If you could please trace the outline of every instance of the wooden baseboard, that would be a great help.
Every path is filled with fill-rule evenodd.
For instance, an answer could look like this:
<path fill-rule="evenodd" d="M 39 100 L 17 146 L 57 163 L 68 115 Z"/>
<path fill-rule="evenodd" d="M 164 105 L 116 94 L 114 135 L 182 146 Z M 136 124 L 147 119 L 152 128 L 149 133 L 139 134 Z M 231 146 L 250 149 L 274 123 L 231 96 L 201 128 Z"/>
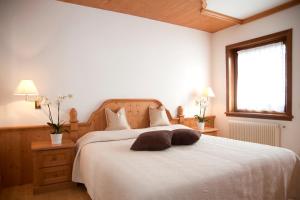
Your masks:
<path fill-rule="evenodd" d="M 76 186 L 76 183 L 72 182 L 64 182 L 62 183 L 54 184 L 42 186 L 37 187 L 33 187 L 33 194 L 38 194 L 46 192 L 58 190 L 67 188 L 71 187 Z"/>

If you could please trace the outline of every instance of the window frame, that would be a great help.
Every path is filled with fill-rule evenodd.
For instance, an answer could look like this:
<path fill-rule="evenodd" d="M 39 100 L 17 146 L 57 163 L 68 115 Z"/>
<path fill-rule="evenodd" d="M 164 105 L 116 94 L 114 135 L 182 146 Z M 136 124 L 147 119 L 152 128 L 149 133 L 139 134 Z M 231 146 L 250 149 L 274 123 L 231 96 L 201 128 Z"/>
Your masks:
<path fill-rule="evenodd" d="M 251 118 L 258 118 L 290 121 L 293 119 L 292 110 L 292 28 L 287 30 L 283 31 L 253 39 L 233 44 L 226 46 L 226 113 L 225 111 L 226 116 L 246 117 Z M 237 52 L 241 50 L 253 48 L 270 44 L 278 42 L 283 42 L 286 46 L 286 50 L 285 79 L 286 81 L 285 86 L 286 90 L 285 97 L 285 108 L 284 112 L 260 112 L 244 110 L 237 110 L 237 80 L 238 72 L 237 59 Z"/>

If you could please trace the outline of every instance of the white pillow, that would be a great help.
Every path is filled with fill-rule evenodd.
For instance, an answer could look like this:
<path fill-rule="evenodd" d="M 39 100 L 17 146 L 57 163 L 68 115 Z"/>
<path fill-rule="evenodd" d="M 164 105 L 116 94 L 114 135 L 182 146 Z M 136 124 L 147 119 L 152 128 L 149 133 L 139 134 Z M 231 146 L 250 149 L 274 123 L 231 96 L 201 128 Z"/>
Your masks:
<path fill-rule="evenodd" d="M 124 108 L 120 108 L 120 110 L 116 113 L 114 113 L 111 109 L 107 108 L 105 110 L 107 126 L 105 130 L 117 130 L 130 129 L 130 125 L 129 125 L 126 117 L 126 113 Z"/>
<path fill-rule="evenodd" d="M 170 124 L 170 123 L 164 107 L 165 106 L 161 106 L 158 108 L 149 107 L 149 113 L 150 123 L 150 127 L 159 126 L 171 125 Z"/>

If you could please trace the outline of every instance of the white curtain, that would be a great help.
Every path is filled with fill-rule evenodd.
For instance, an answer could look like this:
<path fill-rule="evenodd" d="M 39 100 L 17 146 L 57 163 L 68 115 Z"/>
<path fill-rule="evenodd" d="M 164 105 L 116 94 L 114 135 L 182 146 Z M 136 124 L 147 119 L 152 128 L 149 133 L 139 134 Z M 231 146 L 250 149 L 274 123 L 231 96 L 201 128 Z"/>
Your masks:
<path fill-rule="evenodd" d="M 238 51 L 238 67 L 237 90 L 237 109 L 241 110 L 264 111 L 269 111 L 284 112 L 285 100 L 285 72 L 286 74 L 285 65 L 285 54 L 286 52 L 285 45 L 281 42 L 271 44 L 249 49 Z"/>

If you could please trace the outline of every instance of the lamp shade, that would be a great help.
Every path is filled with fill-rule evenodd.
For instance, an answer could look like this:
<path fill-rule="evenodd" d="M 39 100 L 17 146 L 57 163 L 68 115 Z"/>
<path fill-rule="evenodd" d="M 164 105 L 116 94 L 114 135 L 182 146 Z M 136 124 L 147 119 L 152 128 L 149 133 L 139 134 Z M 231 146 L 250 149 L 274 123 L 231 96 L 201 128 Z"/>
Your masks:
<path fill-rule="evenodd" d="M 207 87 L 203 89 L 201 96 L 208 97 L 215 97 L 215 95 L 211 87 Z"/>
<path fill-rule="evenodd" d="M 15 92 L 15 95 L 38 95 L 38 92 L 36 87 L 33 81 L 31 80 L 21 80 Z"/>

